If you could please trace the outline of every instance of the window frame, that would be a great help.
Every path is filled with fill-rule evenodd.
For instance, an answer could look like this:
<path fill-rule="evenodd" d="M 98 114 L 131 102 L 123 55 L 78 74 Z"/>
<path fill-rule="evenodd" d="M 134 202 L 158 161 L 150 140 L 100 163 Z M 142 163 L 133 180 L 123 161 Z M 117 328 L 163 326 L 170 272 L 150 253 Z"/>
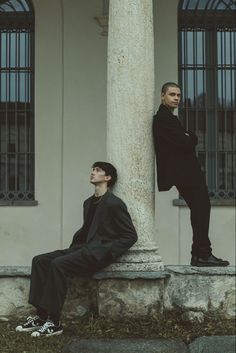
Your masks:
<path fill-rule="evenodd" d="M 13 99 L 5 93 L 6 97 L 0 103 L 1 108 L 2 120 L 4 119 L 3 115 L 5 115 L 5 127 L 2 125 L 5 129 L 6 139 L 6 146 L 5 150 L 0 150 L 0 154 L 3 162 L 5 155 L 6 163 L 4 170 L 6 180 L 3 185 L 4 189 L 0 185 L 1 189 L 0 206 L 26 206 L 37 205 L 38 203 L 35 199 L 35 126 L 34 127 L 35 109 L 34 95 L 35 93 L 35 79 L 34 75 L 35 69 L 34 57 L 35 45 L 34 46 L 35 20 L 34 9 L 31 0 L 24 0 L 28 7 L 24 11 L 20 11 L 21 0 L 11 0 L 6 3 L 11 3 L 11 10 L 7 11 L 0 7 L 0 26 L 1 36 L 4 34 L 10 38 L 14 38 L 15 44 L 14 50 L 9 46 L 9 55 L 15 56 L 15 64 L 8 62 L 8 66 L 0 65 L 1 77 L 5 71 L 6 82 L 10 80 L 10 75 L 14 77 L 12 85 L 15 91 L 13 95 Z M 22 45 L 21 37 L 24 37 L 24 48 L 28 47 L 27 59 L 23 59 L 25 66 L 21 67 L 19 53 L 17 57 L 17 52 Z M 14 156 L 14 179 L 15 190 L 9 188 L 10 179 L 9 172 L 11 166 L 10 156 Z M 22 130 L 25 136 L 27 146 L 23 152 L 21 151 L 18 143 L 19 135 Z M 10 137 L 9 136 L 12 125 L 13 135 L 15 134 L 15 140 L 11 149 Z M 25 181 L 23 188 L 20 181 L 20 167 L 22 171 L 22 166 L 24 167 L 23 177 Z M 20 84 L 25 81 L 24 93 L 22 94 Z M 22 100 L 19 95 L 28 95 Z M 13 120 L 15 114 L 15 123 L 11 122 Z M 19 163 L 24 159 L 22 165 Z M 20 77 L 24 77 L 23 82 Z"/>
<path fill-rule="evenodd" d="M 218 118 L 220 110 L 216 107 L 218 98 L 218 73 L 220 66 L 217 60 L 217 55 L 218 35 L 219 31 L 227 32 L 228 31 L 233 31 L 235 37 L 236 26 L 235 21 L 235 13 L 228 8 L 224 10 L 223 9 L 217 10 L 208 9 L 211 1 L 205 1 L 205 7 L 203 10 L 203 0 L 201 3 L 202 8 L 198 9 L 197 6 L 200 3 L 195 1 L 196 7 L 189 9 L 188 6 L 191 5 L 191 1 L 183 0 L 179 2 L 178 15 L 178 47 L 179 81 L 182 88 L 183 86 L 183 96 L 188 97 L 185 90 L 187 90 L 185 82 L 183 82 L 184 70 L 189 71 L 186 58 L 186 40 L 183 41 L 184 33 L 192 33 L 201 32 L 205 33 L 205 41 L 203 50 L 211 50 L 210 54 L 204 53 L 203 57 L 208 58 L 208 62 L 203 62 L 202 69 L 206 71 L 205 78 L 203 70 L 203 81 L 205 80 L 205 93 L 202 98 L 209 101 L 202 104 L 205 104 L 204 109 L 206 120 L 205 137 L 207 140 L 207 145 L 205 149 L 197 149 L 197 154 L 205 153 L 206 159 L 206 178 L 209 185 L 209 195 L 212 200 L 233 200 L 236 196 L 235 185 L 233 185 L 233 175 L 232 176 L 232 188 L 224 189 L 219 189 L 219 183 L 217 179 L 219 174 L 218 170 L 220 151 L 218 140 L 219 133 Z M 188 101 L 182 101 L 179 108 L 179 115 L 184 125 L 188 128 L 189 113 Z M 233 152 L 235 155 L 235 136 L 232 131 L 232 145 L 229 151 L 222 150 L 222 161 L 224 160 L 223 153 L 225 153 L 226 159 L 232 154 L 232 175 L 235 174 L 235 165 L 233 161 Z M 201 67 L 193 63 L 193 83 L 196 84 L 197 71 Z M 235 125 L 236 112 L 235 101 L 233 106 L 231 105 Z M 223 179 L 224 179 L 227 188 L 228 169 Z M 235 61 L 231 68 L 232 74 L 236 68 Z M 222 110 L 226 114 L 227 110 L 225 105 Z M 217 114 L 217 118 L 210 118 L 211 115 Z M 198 108 L 196 103 L 193 111 L 194 113 Z M 211 149 L 213 154 L 212 160 L 210 159 Z M 214 89 L 212 95 L 206 93 L 210 92 Z M 234 93 L 236 90 L 235 83 L 234 88 Z M 212 110 L 208 108 L 214 106 Z M 211 83 L 211 89 L 208 88 Z M 236 51 L 236 43 L 234 49 Z M 212 6 L 215 3 L 211 2 Z M 198 118 L 198 111 L 196 117 Z"/>

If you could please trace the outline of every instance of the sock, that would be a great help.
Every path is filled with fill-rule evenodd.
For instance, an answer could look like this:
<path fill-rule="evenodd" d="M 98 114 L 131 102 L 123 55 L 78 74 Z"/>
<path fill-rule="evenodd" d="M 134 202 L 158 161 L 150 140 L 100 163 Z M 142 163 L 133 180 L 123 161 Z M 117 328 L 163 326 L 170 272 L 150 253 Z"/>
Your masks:
<path fill-rule="evenodd" d="M 37 314 L 41 320 L 46 321 L 48 318 L 48 314 L 47 310 L 40 307 L 38 307 L 37 310 Z"/>

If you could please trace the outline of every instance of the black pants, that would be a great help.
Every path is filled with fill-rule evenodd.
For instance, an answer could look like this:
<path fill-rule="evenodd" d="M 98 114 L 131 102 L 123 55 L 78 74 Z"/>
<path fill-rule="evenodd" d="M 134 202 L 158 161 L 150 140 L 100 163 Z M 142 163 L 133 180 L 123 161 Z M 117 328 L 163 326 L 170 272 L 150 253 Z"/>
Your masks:
<path fill-rule="evenodd" d="M 193 234 L 192 253 L 193 257 L 195 255 L 199 257 L 208 257 L 211 253 L 211 243 L 208 234 L 209 230 L 210 210 L 211 207 L 206 184 L 202 183 L 195 187 L 185 187 L 177 185 L 176 186 L 180 194 L 186 202 L 189 208 L 190 208 L 191 216 L 190 215 Z"/>
<path fill-rule="evenodd" d="M 98 262 L 96 259 L 87 248 L 86 246 L 74 246 L 64 250 L 59 250 L 35 256 L 32 261 L 32 265 L 30 281 L 29 303 L 37 308 L 41 308 L 48 312 L 50 317 L 56 317 L 59 319 L 66 296 L 67 290 L 67 279 L 72 275 L 90 275 L 105 266 Z"/>

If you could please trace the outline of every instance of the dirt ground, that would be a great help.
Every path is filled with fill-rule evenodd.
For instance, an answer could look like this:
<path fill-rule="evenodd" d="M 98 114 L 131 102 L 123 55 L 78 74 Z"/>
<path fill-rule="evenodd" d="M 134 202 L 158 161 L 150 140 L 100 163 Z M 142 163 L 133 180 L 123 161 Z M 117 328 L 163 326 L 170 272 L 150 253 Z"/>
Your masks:
<path fill-rule="evenodd" d="M 188 343 L 201 336 L 224 335 L 235 335 L 235 320 L 220 320 L 212 317 L 208 318 L 202 323 L 194 322 L 195 323 L 183 322 L 179 313 L 172 313 L 150 318 L 135 320 L 122 320 L 122 322 L 114 321 L 101 318 L 90 317 L 82 319 L 66 319 L 63 323 L 64 333 L 59 336 L 40 338 L 31 338 L 29 333 L 15 333 L 15 327 L 20 323 L 13 319 L 6 321 L 0 321 L 0 353 L 60 353 L 65 345 L 73 339 L 77 338 L 145 338 L 149 339 L 162 338 L 176 338 Z"/>

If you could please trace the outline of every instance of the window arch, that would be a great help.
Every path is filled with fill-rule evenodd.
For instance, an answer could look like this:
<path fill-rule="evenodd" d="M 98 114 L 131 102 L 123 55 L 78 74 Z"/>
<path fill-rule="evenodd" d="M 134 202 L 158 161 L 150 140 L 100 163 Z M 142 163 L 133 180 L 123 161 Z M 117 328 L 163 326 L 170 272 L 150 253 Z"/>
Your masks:
<path fill-rule="evenodd" d="M 179 111 L 180 117 L 186 127 L 196 132 L 199 138 L 198 151 L 198 156 L 205 172 L 211 198 L 235 198 L 235 176 L 236 168 L 235 164 L 236 112 L 236 21 L 235 13 L 236 0 L 183 0 L 179 2 L 178 17 L 179 39 L 179 81 L 181 85 L 183 96 Z"/>
<path fill-rule="evenodd" d="M 8 1 L 0 0 L 0 44 L 1 48 L 0 61 L 0 203 L 7 204 L 25 204 L 29 201 L 34 200 L 34 11 L 31 1 L 27 0 L 10 0 Z"/>

